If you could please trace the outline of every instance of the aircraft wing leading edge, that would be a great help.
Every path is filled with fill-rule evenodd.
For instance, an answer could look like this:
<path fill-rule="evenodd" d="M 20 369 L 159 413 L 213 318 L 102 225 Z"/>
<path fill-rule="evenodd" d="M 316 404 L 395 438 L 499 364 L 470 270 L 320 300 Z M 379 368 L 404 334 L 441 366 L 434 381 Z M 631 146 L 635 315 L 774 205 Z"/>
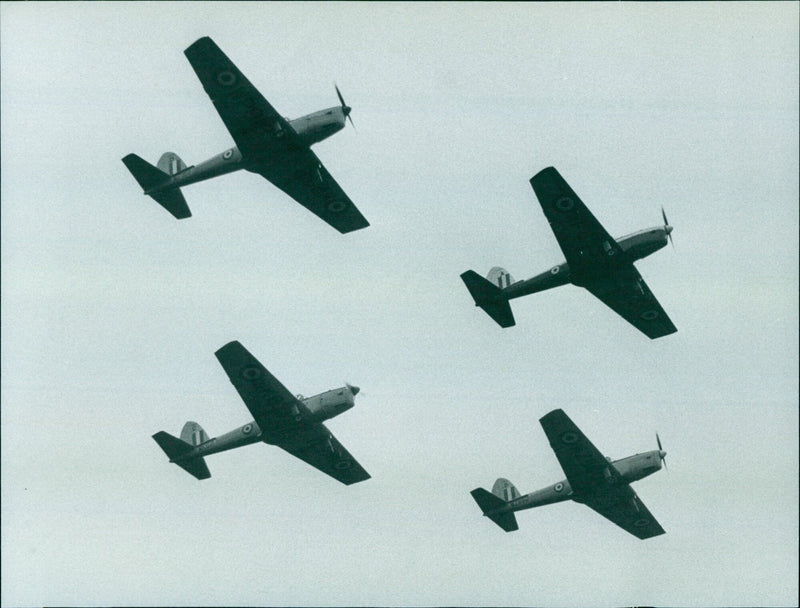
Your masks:
<path fill-rule="evenodd" d="M 244 347 L 236 340 L 220 348 L 215 355 L 264 435 L 266 441 L 281 448 L 341 482 L 348 485 L 371 478 L 366 471 L 322 423 L 314 420 L 307 407 L 293 395 Z"/>
<path fill-rule="evenodd" d="M 302 205 L 342 233 L 350 232 L 370 225 L 309 147 L 299 137 L 291 126 L 247 79 L 211 38 L 203 37 L 187 48 L 185 54 L 244 158 L 247 170 L 260 174 Z"/>

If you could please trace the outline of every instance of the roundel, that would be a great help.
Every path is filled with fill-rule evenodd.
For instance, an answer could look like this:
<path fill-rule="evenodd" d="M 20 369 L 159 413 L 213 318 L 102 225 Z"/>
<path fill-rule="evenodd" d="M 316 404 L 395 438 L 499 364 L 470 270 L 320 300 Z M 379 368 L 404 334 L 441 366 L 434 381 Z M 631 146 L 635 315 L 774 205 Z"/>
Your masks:
<path fill-rule="evenodd" d="M 574 202 L 569 196 L 564 196 L 556 200 L 555 206 L 559 211 L 566 212 L 572 210 L 574 207 Z"/>
<path fill-rule="evenodd" d="M 641 519 L 637 519 L 634 523 L 634 526 L 639 527 L 643 527 L 648 525 L 649 521 L 648 520 L 644 518 L 639 518 Z"/>
<path fill-rule="evenodd" d="M 242 431 L 245 435 L 250 434 L 250 433 L 252 430 L 252 424 L 246 424 L 242 429 Z"/>
<path fill-rule="evenodd" d="M 346 202 L 340 200 L 336 200 L 328 203 L 327 208 L 329 211 L 337 213 L 343 211 L 347 206 Z"/>
<path fill-rule="evenodd" d="M 227 87 L 233 85 L 236 81 L 236 76 L 231 72 L 226 70 L 219 73 L 216 77 L 217 82 L 221 85 Z"/>
<path fill-rule="evenodd" d="M 644 320 L 648 321 L 652 321 L 658 317 L 658 312 L 654 310 L 648 310 L 641 313 L 640 317 Z"/>
<path fill-rule="evenodd" d="M 261 377 L 261 370 L 254 366 L 249 366 L 244 368 L 241 372 L 241 376 L 246 380 L 255 380 Z"/>
<path fill-rule="evenodd" d="M 577 442 L 578 438 L 577 434 L 568 431 L 562 434 L 560 438 L 563 444 L 573 444 Z"/>
<path fill-rule="evenodd" d="M 557 492 L 561 492 L 563 490 L 564 486 L 564 484 L 560 482 L 554 486 L 554 490 Z"/>
<path fill-rule="evenodd" d="M 233 154 L 233 149 L 230 149 L 226 151 L 222 155 L 224 159 L 227 160 L 231 158 Z"/>
<path fill-rule="evenodd" d="M 351 468 L 352 464 L 353 463 L 349 460 L 340 460 L 335 463 L 334 466 L 337 470 L 345 470 Z"/>
<path fill-rule="evenodd" d="M 560 267 L 558 266 L 554 266 L 550 271 L 551 274 L 554 275 L 558 274 L 560 271 Z"/>

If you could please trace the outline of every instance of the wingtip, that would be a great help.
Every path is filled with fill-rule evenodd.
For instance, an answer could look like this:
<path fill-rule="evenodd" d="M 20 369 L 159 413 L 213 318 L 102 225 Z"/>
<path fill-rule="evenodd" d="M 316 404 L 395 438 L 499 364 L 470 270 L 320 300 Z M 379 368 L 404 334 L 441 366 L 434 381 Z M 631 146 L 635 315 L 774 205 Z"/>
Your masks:
<path fill-rule="evenodd" d="M 237 340 L 233 340 L 225 344 L 221 347 L 216 350 L 214 354 L 218 356 L 225 351 L 229 350 L 232 348 L 240 348 L 242 347 L 241 343 Z"/>
<path fill-rule="evenodd" d="M 540 418 L 540 423 L 546 420 L 556 416 L 567 416 L 562 408 L 557 408 L 552 410 Z"/>
<path fill-rule="evenodd" d="M 541 170 L 531 177 L 529 181 L 532 183 L 536 180 L 549 174 L 556 173 L 554 174 L 558 175 L 558 173 L 554 166 L 548 166 Z"/>

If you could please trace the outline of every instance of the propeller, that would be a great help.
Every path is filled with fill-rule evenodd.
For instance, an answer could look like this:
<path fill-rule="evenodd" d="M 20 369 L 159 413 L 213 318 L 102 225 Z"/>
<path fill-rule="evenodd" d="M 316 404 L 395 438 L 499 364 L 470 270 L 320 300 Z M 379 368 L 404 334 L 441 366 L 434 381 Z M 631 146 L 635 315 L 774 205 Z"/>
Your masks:
<path fill-rule="evenodd" d="M 360 387 L 352 385 L 348 383 L 345 383 L 347 388 L 351 391 L 352 395 L 354 396 L 360 392 Z"/>
<path fill-rule="evenodd" d="M 658 433 L 656 433 L 657 444 L 658 446 L 659 452 L 659 456 L 663 464 L 665 469 L 667 468 L 666 461 L 665 456 L 666 458 L 666 453 L 667 452 L 663 451 L 662 446 Z"/>
<path fill-rule="evenodd" d="M 341 93 L 337 85 L 335 83 L 335 88 L 336 92 L 341 104 L 342 111 L 345 117 L 350 120 L 351 125 L 355 128 L 353 121 L 350 115 L 352 108 L 348 106 L 345 102 Z"/>
<path fill-rule="evenodd" d="M 666 216 L 665 211 L 663 206 L 661 207 L 663 222 L 664 220 L 664 229 L 674 250 L 675 247 L 672 238 L 671 234 L 673 227 L 669 223 Z"/>

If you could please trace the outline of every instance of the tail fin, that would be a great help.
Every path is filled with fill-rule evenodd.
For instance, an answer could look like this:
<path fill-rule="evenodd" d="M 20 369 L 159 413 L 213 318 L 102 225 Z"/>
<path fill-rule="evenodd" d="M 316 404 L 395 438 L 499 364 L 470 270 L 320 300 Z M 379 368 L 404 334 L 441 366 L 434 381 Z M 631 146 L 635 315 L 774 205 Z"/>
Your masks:
<path fill-rule="evenodd" d="M 518 525 L 513 511 L 498 512 L 498 510 L 506 505 L 506 501 L 482 488 L 476 488 L 470 493 L 486 517 L 488 517 L 505 531 L 508 532 L 518 530 Z M 497 487 L 497 481 L 494 486 Z"/>
<path fill-rule="evenodd" d="M 514 326 L 515 322 L 508 299 L 503 294 L 500 287 L 490 279 L 497 279 L 501 284 L 507 276 L 510 285 L 511 276 L 500 268 L 493 268 L 487 280 L 471 270 L 465 272 L 460 276 L 475 301 L 475 305 L 480 307 L 496 322 L 503 328 Z"/>
<path fill-rule="evenodd" d="M 163 431 L 153 434 L 153 438 L 167 455 L 172 463 L 176 464 L 198 479 L 200 480 L 210 478 L 211 474 L 202 456 L 197 456 L 190 458 L 184 457 L 193 450 L 194 446 Z M 205 433 L 200 429 L 203 434 Z"/>
<path fill-rule="evenodd" d="M 179 188 L 175 187 L 152 192 L 153 189 L 165 183 L 171 178 L 171 174 L 165 172 L 158 168 L 153 166 L 135 154 L 130 154 L 121 159 L 125 165 L 143 189 L 149 195 L 177 219 L 183 219 L 191 217 L 191 212 Z M 167 152 L 159 162 L 160 166 L 163 160 L 165 165 L 171 163 L 169 159 L 165 160 L 165 156 L 172 154 Z M 178 162 L 177 167 L 184 164 L 174 155 Z"/>
<path fill-rule="evenodd" d="M 165 152 L 160 158 L 156 167 L 166 174 L 172 176 L 186 169 L 187 168 L 185 164 L 178 155 L 172 152 Z"/>
<path fill-rule="evenodd" d="M 520 494 L 514 485 L 506 479 L 502 478 L 498 478 L 494 484 L 491 493 L 500 498 L 505 502 L 509 502 L 519 497 Z"/>
<path fill-rule="evenodd" d="M 513 278 L 508 271 L 501 267 L 496 266 L 496 267 L 491 268 L 486 277 L 488 281 L 496 285 L 501 289 L 503 289 L 509 286 L 515 282 Z"/>
<path fill-rule="evenodd" d="M 185 422 L 185 424 L 181 432 L 180 439 L 184 442 L 192 446 L 196 446 L 207 441 L 209 439 L 206 433 L 200 425 L 192 421 Z"/>

